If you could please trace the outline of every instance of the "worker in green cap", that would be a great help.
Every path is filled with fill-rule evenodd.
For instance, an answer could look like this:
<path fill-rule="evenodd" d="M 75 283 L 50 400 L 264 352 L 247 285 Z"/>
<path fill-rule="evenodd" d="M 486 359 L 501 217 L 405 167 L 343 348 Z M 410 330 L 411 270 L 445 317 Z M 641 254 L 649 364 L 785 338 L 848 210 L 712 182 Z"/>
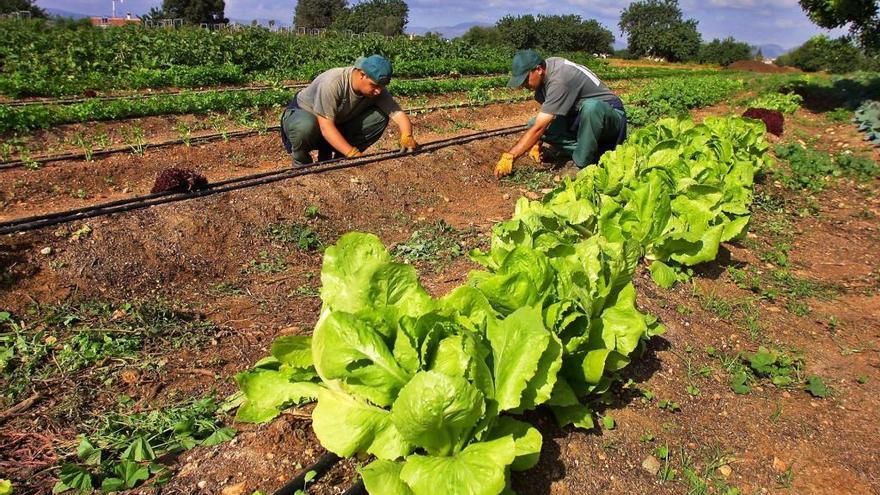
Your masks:
<path fill-rule="evenodd" d="M 318 162 L 340 157 L 356 157 L 380 138 L 391 119 L 400 129 L 400 145 L 402 150 L 414 151 L 418 146 L 413 137 L 411 120 L 385 88 L 392 78 L 392 67 L 389 61 L 380 55 L 372 55 L 367 57 L 360 57 L 353 66 L 331 69 L 319 75 L 305 88 L 296 94 L 282 114 L 281 123 L 281 137 L 286 150 L 291 153 L 294 167 L 313 163 L 310 151 L 318 150 Z"/>
<path fill-rule="evenodd" d="M 527 153 L 537 162 L 542 162 L 541 140 L 570 155 L 578 168 L 597 163 L 602 153 L 613 149 L 626 139 L 627 120 L 622 101 L 588 68 L 563 58 L 551 57 L 546 60 L 533 50 L 517 51 L 513 59 L 512 76 L 508 83 L 508 87 L 523 87 L 535 91 L 535 100 L 542 104 L 538 115 L 529 122 L 529 128 L 512 149 L 502 155 L 495 168 L 496 178 L 511 173 L 514 159 Z"/>

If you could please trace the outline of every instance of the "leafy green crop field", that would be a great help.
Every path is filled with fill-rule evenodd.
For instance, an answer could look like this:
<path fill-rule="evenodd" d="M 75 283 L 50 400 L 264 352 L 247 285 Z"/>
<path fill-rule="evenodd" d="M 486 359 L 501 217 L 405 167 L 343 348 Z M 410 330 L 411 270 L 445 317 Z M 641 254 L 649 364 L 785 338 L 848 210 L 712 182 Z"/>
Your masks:
<path fill-rule="evenodd" d="M 607 392 L 629 362 L 643 352 L 646 339 L 665 332 L 657 318 L 636 309 L 633 274 L 640 258 L 648 258 L 653 279 L 664 288 L 689 277 L 685 268 L 715 259 L 720 243 L 744 237 L 750 216 L 754 175 L 770 162 L 763 124 L 736 118 L 714 118 L 698 126 L 687 120 L 668 119 L 639 130 L 623 145 L 537 201 L 520 198 L 512 219 L 495 226 L 488 252 L 474 251 L 470 256 L 485 269 L 470 272 L 467 283 L 438 299 L 428 295 L 411 265 L 395 263 L 379 239 L 371 234 L 349 233 L 325 251 L 321 280 L 322 313 L 311 337 L 287 336 L 273 342 L 271 356 L 236 377 L 245 398 L 235 418 L 241 422 L 266 422 L 276 417 L 284 408 L 317 399 L 312 425 L 323 447 L 342 456 L 374 455 L 377 459 L 360 470 L 368 491 L 375 494 L 426 495 L 437 492 L 498 494 L 509 490 L 509 472 L 531 469 L 537 463 L 542 447 L 542 434 L 521 415 L 541 405 L 550 407 L 559 425 L 594 429 L 594 414 L 586 402 Z M 605 428 L 614 429 L 614 419 L 605 417 Z"/>

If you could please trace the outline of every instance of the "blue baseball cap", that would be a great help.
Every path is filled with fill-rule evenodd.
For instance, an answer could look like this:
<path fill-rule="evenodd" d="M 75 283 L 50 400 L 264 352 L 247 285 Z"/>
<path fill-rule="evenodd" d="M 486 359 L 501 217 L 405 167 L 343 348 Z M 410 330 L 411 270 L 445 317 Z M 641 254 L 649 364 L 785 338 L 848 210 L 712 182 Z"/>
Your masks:
<path fill-rule="evenodd" d="M 359 57 L 355 62 L 354 67 L 361 70 L 374 82 L 382 86 L 387 86 L 390 82 L 393 73 L 391 63 L 385 58 L 380 55 L 375 54 L 367 57 Z"/>
<path fill-rule="evenodd" d="M 525 50 L 517 51 L 513 58 L 512 69 L 512 76 L 506 85 L 509 87 L 514 88 L 522 86 L 526 80 L 530 71 L 534 69 L 545 61 L 536 51 L 530 50 Z"/>

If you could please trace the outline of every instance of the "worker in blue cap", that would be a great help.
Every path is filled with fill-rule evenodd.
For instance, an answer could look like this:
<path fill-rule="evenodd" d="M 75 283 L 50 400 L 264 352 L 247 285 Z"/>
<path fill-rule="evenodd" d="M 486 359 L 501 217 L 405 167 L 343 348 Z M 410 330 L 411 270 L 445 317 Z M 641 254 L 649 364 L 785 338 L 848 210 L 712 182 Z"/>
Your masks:
<path fill-rule="evenodd" d="M 399 128 L 401 150 L 414 151 L 418 146 L 413 137 L 411 120 L 385 88 L 392 78 L 392 67 L 389 61 L 380 55 L 372 55 L 367 57 L 360 57 L 353 66 L 331 69 L 319 75 L 305 88 L 296 94 L 281 116 L 281 136 L 285 148 L 292 156 L 294 167 L 312 163 L 311 151 L 318 150 L 318 162 L 340 157 L 358 157 L 381 137 L 391 119 Z"/>
<path fill-rule="evenodd" d="M 622 101 L 588 68 L 563 58 L 551 57 L 546 60 L 533 50 L 521 50 L 514 55 L 512 66 L 512 76 L 508 83 L 508 87 L 523 87 L 535 91 L 535 100 L 542 104 L 538 115 L 529 122 L 529 128 L 512 149 L 502 155 L 496 166 L 494 172 L 497 178 L 511 173 L 514 159 L 527 153 L 537 162 L 542 162 L 541 141 L 545 142 L 570 156 L 578 168 L 597 163 L 602 153 L 613 149 L 626 139 L 627 120 Z"/>

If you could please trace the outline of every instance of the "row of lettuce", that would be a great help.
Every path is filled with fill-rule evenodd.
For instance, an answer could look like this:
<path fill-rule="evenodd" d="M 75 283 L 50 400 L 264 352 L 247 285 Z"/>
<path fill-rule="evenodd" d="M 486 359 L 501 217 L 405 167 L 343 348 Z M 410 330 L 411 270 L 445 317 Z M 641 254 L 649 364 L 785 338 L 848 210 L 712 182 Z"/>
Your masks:
<path fill-rule="evenodd" d="M 174 114 L 203 114 L 214 111 L 229 111 L 270 108 L 286 105 L 296 90 L 289 89 L 271 89 L 263 91 L 218 91 L 195 93 L 183 93 L 149 98 L 106 101 L 97 100 L 65 105 L 0 106 L 0 133 L 24 133 L 68 124 Z M 636 125 L 641 125 L 662 115 L 672 115 L 696 106 L 711 104 L 743 86 L 740 80 L 723 75 L 679 76 L 661 78 L 653 81 L 635 97 L 626 100 L 636 106 L 645 106 L 645 111 L 635 110 L 630 120 Z M 505 87 L 507 77 L 475 77 L 471 78 L 408 81 L 395 79 L 388 88 L 394 95 L 412 96 L 453 92 L 500 90 Z M 504 90 L 502 96 L 509 97 L 521 93 L 515 90 Z M 691 89 L 685 97 L 685 88 Z M 482 94 L 474 95 L 483 98 Z"/>
<path fill-rule="evenodd" d="M 763 123 L 739 118 L 710 118 L 698 126 L 689 120 L 666 119 L 638 131 L 623 145 L 537 201 L 519 198 L 512 219 L 495 225 L 489 250 L 470 254 L 484 268 L 469 273 L 468 282 L 437 299 L 426 293 L 412 266 L 394 262 L 384 244 L 372 234 L 348 233 L 325 252 L 321 276 L 323 306 L 312 336 L 282 336 L 272 344 L 271 355 L 236 377 L 246 400 L 237 411 L 238 422 L 267 422 L 289 406 L 317 399 L 313 415 L 313 429 L 324 448 L 343 456 L 375 456 L 360 472 L 369 493 L 393 495 L 513 493 L 509 472 L 530 469 L 539 461 L 543 436 L 521 414 L 541 406 L 550 409 L 561 426 L 594 427 L 590 399 L 606 393 L 625 367 L 644 350 L 647 339 L 665 330 L 656 318 L 637 309 L 633 276 L 640 259 L 647 259 L 653 280 L 667 288 L 691 266 L 715 259 L 720 243 L 743 237 L 749 223 L 754 175 L 769 163 Z"/>

